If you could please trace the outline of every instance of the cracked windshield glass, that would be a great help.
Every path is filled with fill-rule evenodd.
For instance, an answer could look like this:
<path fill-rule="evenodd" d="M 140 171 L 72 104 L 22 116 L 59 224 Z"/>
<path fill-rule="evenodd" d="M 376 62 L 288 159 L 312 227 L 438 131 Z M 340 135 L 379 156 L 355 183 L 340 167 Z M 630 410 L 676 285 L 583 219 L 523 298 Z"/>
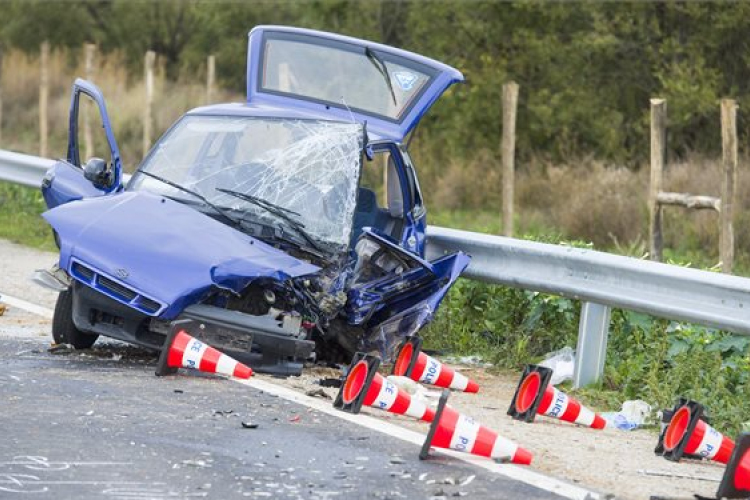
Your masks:
<path fill-rule="evenodd" d="M 211 204 L 266 223 L 284 227 L 299 223 L 315 241 L 335 248 L 348 245 L 361 166 L 363 131 L 359 124 L 311 120 L 288 120 L 217 116 L 188 116 L 181 120 L 154 149 L 144 162 L 140 170 L 160 177 L 204 197 Z M 200 203 L 196 196 L 152 177 L 137 174 L 131 188 L 144 190 L 193 203 Z M 273 213 L 283 213 L 289 221 Z M 254 199 L 242 199 L 243 194 Z"/>

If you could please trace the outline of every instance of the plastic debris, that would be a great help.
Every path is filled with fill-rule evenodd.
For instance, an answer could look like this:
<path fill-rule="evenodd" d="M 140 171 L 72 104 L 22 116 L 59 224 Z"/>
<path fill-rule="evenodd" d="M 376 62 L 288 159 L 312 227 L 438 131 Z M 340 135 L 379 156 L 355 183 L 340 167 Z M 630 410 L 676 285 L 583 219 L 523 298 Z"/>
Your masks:
<path fill-rule="evenodd" d="M 651 423 L 651 415 L 652 407 L 644 401 L 640 400 L 631 400 L 623 402 L 622 409 L 618 412 L 612 412 L 602 413 L 601 415 L 607 422 L 607 428 L 616 428 L 621 430 L 630 431 Z"/>
<path fill-rule="evenodd" d="M 574 372 L 575 360 L 575 350 L 568 346 L 548 354 L 546 358 L 538 365 L 552 369 L 553 373 L 550 383 L 553 385 L 557 385 L 567 380 L 572 380 Z"/>

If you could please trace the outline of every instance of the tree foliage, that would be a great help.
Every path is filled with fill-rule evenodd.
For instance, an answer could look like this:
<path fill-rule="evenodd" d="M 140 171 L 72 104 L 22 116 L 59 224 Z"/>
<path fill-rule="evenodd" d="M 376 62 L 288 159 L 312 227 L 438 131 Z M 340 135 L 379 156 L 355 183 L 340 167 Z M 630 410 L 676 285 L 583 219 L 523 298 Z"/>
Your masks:
<path fill-rule="evenodd" d="M 35 53 L 43 37 L 55 45 L 78 47 L 86 41 L 97 42 L 104 51 L 124 50 L 134 74 L 139 74 L 143 52 L 154 49 L 165 59 L 168 78 L 194 74 L 210 52 L 217 55 L 218 73 L 224 85 L 241 91 L 244 87 L 247 31 L 257 24 L 285 24 L 333 31 L 399 46 L 446 62 L 464 71 L 469 84 L 451 90 L 451 98 L 443 100 L 426 119 L 422 131 L 441 152 L 470 157 L 477 149 L 497 150 L 501 125 L 500 100 L 502 82 L 515 79 L 521 86 L 518 119 L 518 151 L 521 156 L 542 155 L 558 160 L 588 155 L 634 165 L 648 155 L 648 99 L 658 96 L 668 98 L 671 154 L 680 155 L 689 150 L 715 152 L 719 148 L 718 100 L 727 95 L 738 99 L 742 110 L 750 101 L 750 3 L 648 2 L 591 2 L 381 1 L 313 0 L 304 2 L 273 1 L 219 2 L 113 0 L 84 2 L 4 2 L 0 26 L 0 43 Z"/>

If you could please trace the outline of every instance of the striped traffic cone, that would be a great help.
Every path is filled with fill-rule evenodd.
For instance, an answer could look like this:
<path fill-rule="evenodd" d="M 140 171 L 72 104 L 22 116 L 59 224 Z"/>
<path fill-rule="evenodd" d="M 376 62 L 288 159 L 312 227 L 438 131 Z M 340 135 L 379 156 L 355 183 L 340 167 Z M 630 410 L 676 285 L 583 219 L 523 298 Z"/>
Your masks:
<path fill-rule="evenodd" d="M 478 384 L 421 351 L 422 340 L 417 336 L 407 337 L 401 345 L 393 369 L 393 375 L 408 377 L 415 381 L 470 393 L 476 393 L 480 390 Z"/>
<path fill-rule="evenodd" d="M 513 399 L 507 413 L 515 419 L 532 423 L 537 413 L 597 429 L 604 429 L 607 423 L 603 418 L 584 406 L 574 399 L 549 384 L 552 373 L 551 369 L 545 367 L 533 365 L 527 365 L 523 373 Z"/>
<path fill-rule="evenodd" d="M 189 335 L 185 330 L 179 328 L 172 328 L 166 339 L 159 358 L 156 373 L 157 377 L 176 373 L 179 368 L 187 368 L 196 369 L 203 372 L 216 373 L 243 379 L 248 379 L 253 373 L 249 367 L 224 354 L 203 342 Z"/>
<path fill-rule="evenodd" d="M 334 407 L 353 413 L 359 413 L 362 405 L 372 406 L 393 413 L 410 416 L 430 423 L 434 416 L 434 411 L 421 401 L 414 398 L 377 372 L 380 362 L 379 357 L 357 353 L 354 358 L 349 368 L 347 376 L 334 403 Z"/>
<path fill-rule="evenodd" d="M 737 439 L 737 443 L 728 464 L 716 495 L 716 498 L 750 498 L 750 434 L 745 433 L 740 435 Z"/>
<path fill-rule="evenodd" d="M 683 406 L 677 410 L 665 432 L 663 440 L 664 450 L 664 457 L 673 461 L 678 461 L 686 454 L 695 455 L 722 463 L 727 465 L 735 445 L 733 441 L 720 433 L 700 418 L 703 412 L 703 406 L 695 401 L 689 401 Z"/>
<path fill-rule="evenodd" d="M 501 436 L 470 418 L 446 406 L 450 391 L 444 390 L 428 434 L 418 457 L 423 460 L 427 458 L 431 447 L 444 448 L 486 457 L 499 461 L 525 465 L 529 465 L 532 460 L 532 454 L 515 443 Z"/>

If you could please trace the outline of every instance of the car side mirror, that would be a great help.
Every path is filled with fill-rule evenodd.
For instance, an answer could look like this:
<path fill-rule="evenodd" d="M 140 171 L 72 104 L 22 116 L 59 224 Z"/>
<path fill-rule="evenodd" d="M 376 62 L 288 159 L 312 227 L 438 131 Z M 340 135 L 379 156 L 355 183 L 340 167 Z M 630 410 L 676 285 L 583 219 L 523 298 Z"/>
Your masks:
<path fill-rule="evenodd" d="M 110 187 L 112 180 L 111 172 L 108 168 L 106 161 L 100 158 L 90 158 L 83 168 L 85 178 L 93 183 L 97 187 Z"/>

